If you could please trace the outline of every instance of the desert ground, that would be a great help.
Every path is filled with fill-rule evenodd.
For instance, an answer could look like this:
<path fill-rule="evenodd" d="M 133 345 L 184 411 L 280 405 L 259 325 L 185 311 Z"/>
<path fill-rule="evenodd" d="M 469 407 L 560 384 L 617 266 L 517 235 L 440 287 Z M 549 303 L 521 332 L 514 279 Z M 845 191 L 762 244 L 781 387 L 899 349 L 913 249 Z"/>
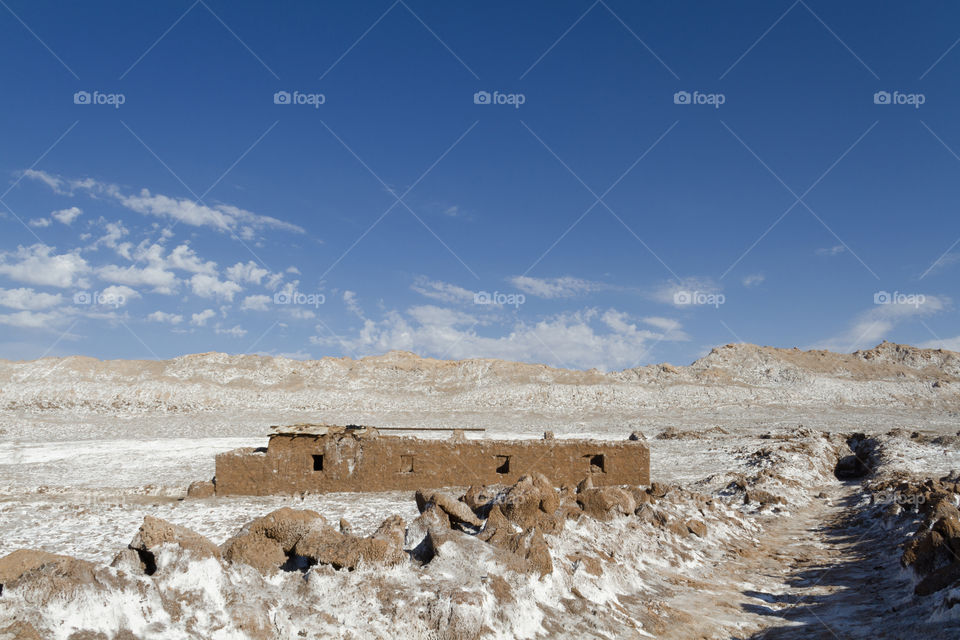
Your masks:
<path fill-rule="evenodd" d="M 885 343 L 853 355 L 729 344 L 688 366 L 655 365 L 617 372 L 575 371 L 493 360 L 438 361 L 398 352 L 370 358 L 299 361 L 271 357 L 198 354 L 167 361 L 105 361 L 76 357 L 0 363 L 0 558 L 0 638 L 651 638 L 957 638 L 960 630 L 960 354 Z M 186 497 L 190 483 L 213 478 L 216 453 L 240 447 L 265 445 L 270 426 L 301 422 L 407 427 L 470 426 L 487 429 L 469 437 L 538 438 L 548 429 L 561 438 L 619 439 L 641 433 L 651 451 L 651 486 L 612 490 L 553 486 L 549 477 L 467 492 L 472 482 L 415 497 L 412 492 L 254 497 Z M 236 540 L 257 533 L 276 545 L 261 518 L 279 510 L 285 526 L 305 528 L 283 552 L 310 561 L 274 566 L 245 560 Z M 390 548 L 386 558 L 358 551 L 349 561 L 328 559 L 324 551 L 298 553 L 320 531 L 349 549 Z M 533 516 L 515 505 L 533 503 Z"/>

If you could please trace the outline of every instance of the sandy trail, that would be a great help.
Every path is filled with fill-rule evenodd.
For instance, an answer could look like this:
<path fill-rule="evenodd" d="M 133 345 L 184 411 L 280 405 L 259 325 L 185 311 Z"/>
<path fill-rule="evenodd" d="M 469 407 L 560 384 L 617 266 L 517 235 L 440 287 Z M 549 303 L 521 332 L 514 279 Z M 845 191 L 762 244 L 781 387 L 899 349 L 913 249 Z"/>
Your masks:
<path fill-rule="evenodd" d="M 907 602 L 912 591 L 911 580 L 898 564 L 901 553 L 880 519 L 862 518 L 859 507 L 862 495 L 859 483 L 836 483 L 811 489 L 814 500 L 787 516 L 763 516 L 767 521 L 761 536 L 718 549 L 716 558 L 697 580 L 676 580 L 668 593 L 633 604 L 658 612 L 657 619 L 644 620 L 656 637 L 666 639 L 727 639 L 776 640 L 872 638 L 947 638 L 942 626 L 918 624 L 916 617 L 897 618 L 897 601 Z M 878 631 L 876 621 L 885 621 Z"/>

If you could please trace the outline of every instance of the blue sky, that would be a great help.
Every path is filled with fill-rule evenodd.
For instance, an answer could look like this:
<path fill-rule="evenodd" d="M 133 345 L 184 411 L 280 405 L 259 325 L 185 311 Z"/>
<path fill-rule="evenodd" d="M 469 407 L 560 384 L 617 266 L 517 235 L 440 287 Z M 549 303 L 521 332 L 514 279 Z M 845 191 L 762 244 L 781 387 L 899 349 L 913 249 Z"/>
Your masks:
<path fill-rule="evenodd" d="M 359 3 L 259 3 L 218 1 L 65 3 L 5 0 L 0 5 L 1 80 L 5 95 L 0 148 L 0 357 L 19 359 L 76 354 L 107 358 L 165 358 L 202 351 L 357 357 L 399 348 L 439 358 L 496 357 L 578 368 L 620 369 L 664 360 L 684 365 L 716 345 L 734 342 L 849 351 L 886 340 L 960 350 L 957 308 L 960 241 L 960 84 L 960 11 L 954 3 L 846 2 L 637 3 L 632 1 L 429 3 L 412 0 Z"/>

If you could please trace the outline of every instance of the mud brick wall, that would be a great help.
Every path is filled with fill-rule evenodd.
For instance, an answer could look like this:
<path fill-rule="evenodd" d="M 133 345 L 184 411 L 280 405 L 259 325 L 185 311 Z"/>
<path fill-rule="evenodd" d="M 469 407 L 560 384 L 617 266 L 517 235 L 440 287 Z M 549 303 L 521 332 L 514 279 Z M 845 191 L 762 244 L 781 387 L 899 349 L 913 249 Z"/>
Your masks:
<path fill-rule="evenodd" d="M 221 495 L 266 495 L 331 492 L 407 490 L 478 484 L 512 483 L 526 473 L 541 472 L 556 485 L 575 484 L 590 474 L 595 485 L 649 485 L 649 451 L 645 443 L 635 440 L 613 441 L 551 439 L 503 441 L 463 438 L 459 433 L 446 441 L 381 435 L 369 429 L 361 432 L 344 431 L 326 434 L 281 434 L 272 436 L 266 449 L 240 449 L 220 454 L 216 458 L 216 494 Z"/>

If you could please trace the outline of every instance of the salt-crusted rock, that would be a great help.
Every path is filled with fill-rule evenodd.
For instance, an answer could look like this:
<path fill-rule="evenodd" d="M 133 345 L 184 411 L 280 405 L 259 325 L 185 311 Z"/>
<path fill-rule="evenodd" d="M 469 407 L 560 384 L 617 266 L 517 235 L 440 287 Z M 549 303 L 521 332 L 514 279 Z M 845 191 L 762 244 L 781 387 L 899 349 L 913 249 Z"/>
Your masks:
<path fill-rule="evenodd" d="M 191 498 L 209 498 L 215 496 L 215 486 L 213 482 L 209 481 L 195 481 L 189 485 L 187 492 L 187 496 Z"/>
<path fill-rule="evenodd" d="M 763 490 L 757 489 L 753 489 L 746 492 L 743 500 L 745 504 L 757 504 L 761 506 L 771 504 L 784 504 L 785 502 L 784 498 L 775 495 Z"/>
<path fill-rule="evenodd" d="M 453 498 L 445 494 L 437 492 L 432 495 L 429 500 L 444 512 L 449 517 L 451 524 L 455 525 L 460 524 L 465 524 L 478 529 L 483 523 L 470 508 L 468 505 Z"/>
<path fill-rule="evenodd" d="M 670 486 L 657 482 L 652 482 L 647 492 L 651 497 L 656 498 L 663 498 L 668 494 L 670 490 Z"/>
<path fill-rule="evenodd" d="M 636 508 L 636 504 L 629 492 L 617 487 L 602 487 L 581 491 L 577 496 L 577 502 L 586 514 L 598 520 L 608 520 L 617 515 L 624 515 L 633 514 Z"/>
<path fill-rule="evenodd" d="M 498 505 L 503 515 L 510 521 L 525 529 L 538 528 L 547 533 L 555 533 L 563 527 L 563 518 L 555 516 L 560 504 L 560 499 L 551 483 L 541 473 L 522 477 L 506 491 Z"/>
<path fill-rule="evenodd" d="M 497 495 L 497 491 L 481 485 L 472 485 L 460 499 L 463 502 L 479 517 L 485 519 L 488 515 L 490 509 Z"/>
<path fill-rule="evenodd" d="M 960 561 L 954 561 L 954 562 L 931 573 L 921 580 L 916 586 L 914 590 L 915 595 L 926 596 L 946 588 L 956 583 L 960 583 Z"/>
<path fill-rule="evenodd" d="M 42 636 L 37 631 L 33 625 L 23 621 L 16 621 L 0 630 L 0 640 L 42 640 Z"/>
<path fill-rule="evenodd" d="M 25 573 L 46 563 L 73 560 L 68 556 L 58 555 L 40 550 L 20 549 L 0 558 L 0 595 L 5 585 L 14 581 Z"/>
<path fill-rule="evenodd" d="M 287 562 L 287 555 L 279 542 L 261 535 L 249 534 L 243 534 L 234 537 L 225 542 L 222 548 L 223 558 L 229 562 L 245 564 L 251 566 L 260 572 L 266 574 L 277 571 Z"/>
<path fill-rule="evenodd" d="M 296 510 L 285 507 L 252 521 L 244 526 L 237 535 L 227 540 L 220 548 L 223 558 L 230 562 L 249 564 L 263 573 L 267 573 L 278 570 L 289 560 L 294 548 L 300 539 L 316 528 L 328 527 L 325 520 L 319 513 L 309 510 Z"/>
<path fill-rule="evenodd" d="M 317 526 L 326 526 L 326 520 L 318 513 L 311 510 L 296 510 L 285 507 L 270 513 L 247 524 L 241 533 L 248 533 L 254 535 L 260 535 L 278 542 L 286 554 L 290 552 L 300 538 Z"/>
<path fill-rule="evenodd" d="M 141 561 L 145 566 L 145 571 L 148 575 L 153 573 L 156 568 L 156 560 L 155 555 L 161 546 L 168 544 L 174 544 L 199 559 L 209 557 L 220 558 L 220 550 L 216 545 L 205 537 L 187 528 L 148 515 L 144 519 L 143 523 L 137 533 L 131 541 L 128 547 L 137 553 Z"/>
<path fill-rule="evenodd" d="M 386 529 L 380 530 L 381 537 L 360 538 L 355 536 L 342 534 L 329 526 L 315 526 L 297 542 L 293 549 L 294 555 L 306 558 L 310 563 L 330 565 L 337 569 L 355 569 L 360 562 L 377 565 L 393 565 L 405 561 L 407 557 L 392 530 L 396 528 L 396 523 L 389 523 Z"/>
<path fill-rule="evenodd" d="M 97 584 L 97 574 L 95 564 L 68 556 L 53 554 L 37 550 L 17 550 L 0 559 L 0 595 L 9 590 L 17 590 L 26 602 L 43 607 L 55 599 L 69 599 L 76 595 L 78 591 L 87 586 Z M 107 587 L 116 587 L 118 582 L 108 575 L 102 575 Z"/>
<path fill-rule="evenodd" d="M 696 519 L 691 519 L 686 521 L 685 525 L 688 531 L 698 537 L 703 538 L 707 536 L 707 526 L 702 520 Z"/>

